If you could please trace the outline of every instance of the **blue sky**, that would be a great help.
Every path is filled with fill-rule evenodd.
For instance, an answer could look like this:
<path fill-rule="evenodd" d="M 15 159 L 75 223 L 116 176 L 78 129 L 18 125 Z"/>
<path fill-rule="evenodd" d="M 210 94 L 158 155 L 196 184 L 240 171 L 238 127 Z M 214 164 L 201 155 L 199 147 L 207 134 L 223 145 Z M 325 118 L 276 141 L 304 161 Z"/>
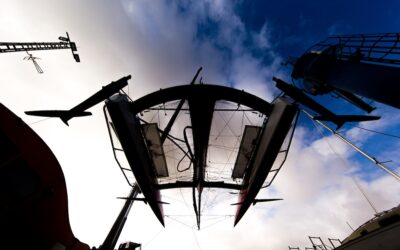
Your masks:
<path fill-rule="evenodd" d="M 39 76 L 31 64 L 22 60 L 24 54 L 2 54 L 0 64 L 3 70 L 0 80 L 0 101 L 22 118 L 46 141 L 60 162 L 67 182 L 71 225 L 76 237 L 94 247 L 102 242 L 122 204 L 115 198 L 127 194 L 129 189 L 113 158 L 101 105 L 92 108 L 93 117 L 71 120 L 69 128 L 53 118 L 36 124 L 37 118 L 25 116 L 23 111 L 37 109 L 61 109 L 70 108 L 108 83 L 132 73 L 128 91 L 133 100 L 155 90 L 189 82 L 199 66 L 203 66 L 203 82 L 231 86 L 257 95 L 270 101 L 279 93 L 272 81 L 272 75 L 289 80 L 290 68 L 280 66 L 288 56 L 299 56 L 310 46 L 331 34 L 345 34 L 398 31 L 400 20 L 396 12 L 400 8 L 398 1 L 377 1 L 365 3 L 361 1 L 243 1 L 159 1 L 155 4 L 148 1 L 78 1 L 58 2 L 44 0 L 30 1 L 2 1 L 0 12 L 0 41 L 54 41 L 67 30 L 77 43 L 82 62 L 77 65 L 68 51 L 34 53 L 45 73 Z M 142 242 L 146 249 L 159 249 L 163 247 L 178 249 L 287 249 L 288 245 L 304 247 L 309 246 L 308 235 L 343 239 L 350 232 L 346 222 L 356 227 L 371 217 L 373 213 L 352 183 L 351 175 L 358 179 L 380 211 L 391 208 L 400 202 L 400 184 L 372 164 L 362 159 L 352 150 L 328 133 L 322 138 L 308 119 L 301 118 L 288 159 L 271 188 L 260 193 L 260 197 L 284 197 L 282 202 L 252 207 L 236 228 L 232 228 L 233 221 L 229 218 L 210 228 L 198 232 L 166 217 L 166 229 L 162 228 L 145 204 L 135 204 L 120 239 Z M 348 126 L 342 132 L 379 159 L 393 161 L 389 166 L 399 171 L 399 140 L 380 136 Z M 399 135 L 400 111 L 378 104 L 378 111 L 383 117 L 380 121 L 362 124 L 359 126 Z M 163 193 L 166 201 L 172 203 L 182 195 L 175 193 Z M 348 112 L 349 105 L 341 104 L 337 113 Z M 341 160 L 329 147 L 334 147 Z M 226 212 L 217 207 L 213 212 Z M 331 105 L 329 99 L 324 99 L 325 103 Z"/>
<path fill-rule="evenodd" d="M 396 32 L 400 22 L 396 12 L 399 7 L 399 1 L 387 1 L 383 2 L 377 1 L 346 1 L 342 0 L 336 1 L 295 1 L 285 0 L 277 2 L 270 2 L 259 0 L 249 2 L 243 1 L 235 8 L 238 13 L 249 30 L 258 30 L 267 22 L 272 29 L 271 34 L 279 52 L 285 56 L 295 53 L 300 53 L 314 42 L 321 40 L 330 35 L 369 33 L 392 32 Z"/>
<path fill-rule="evenodd" d="M 240 19 L 241 25 L 235 25 L 231 35 L 237 37 L 244 50 L 265 67 L 270 66 L 276 59 L 277 54 L 284 61 L 290 56 L 298 57 L 309 47 L 331 35 L 366 34 L 396 31 L 400 23 L 396 10 L 400 4 L 396 1 L 387 1 L 383 4 L 377 1 L 366 4 L 362 1 L 332 1 L 328 2 L 314 1 L 281 1 L 277 2 L 255 1 L 238 1 L 230 10 Z M 195 39 L 202 41 L 211 41 L 218 49 L 226 61 L 230 61 L 236 54 L 236 47 L 217 38 L 219 34 L 224 27 L 224 23 L 215 18 L 205 15 L 199 18 L 196 27 Z M 367 152 L 380 153 L 390 151 L 397 139 L 362 131 L 367 141 L 364 144 Z M 343 101 L 338 101 L 332 98 L 317 98 L 339 114 L 350 114 L 354 113 L 363 114 L 357 109 Z M 363 158 L 356 154 L 352 157 L 363 165 L 367 165 L 360 174 L 366 178 L 370 172 L 380 171 L 366 162 Z M 181 3 L 177 5 L 179 15 L 185 16 L 193 13 L 193 5 Z M 399 134 L 399 127 L 396 122 L 387 125 L 383 132 Z M 396 114 L 397 110 L 381 105 L 375 114 L 386 112 L 385 116 L 390 116 L 391 111 Z M 285 79 L 289 80 L 291 67 L 286 68 L 282 67 L 277 69 Z M 260 46 L 255 34 L 262 35 L 267 44 L 266 46 Z M 377 141 L 381 145 L 378 150 L 373 146 Z M 344 128 L 348 129 L 358 124 L 349 124 Z M 204 4 L 209 8 L 213 4 Z M 366 123 L 361 125 L 369 126 L 367 121 Z M 396 163 L 397 159 L 391 159 Z"/>

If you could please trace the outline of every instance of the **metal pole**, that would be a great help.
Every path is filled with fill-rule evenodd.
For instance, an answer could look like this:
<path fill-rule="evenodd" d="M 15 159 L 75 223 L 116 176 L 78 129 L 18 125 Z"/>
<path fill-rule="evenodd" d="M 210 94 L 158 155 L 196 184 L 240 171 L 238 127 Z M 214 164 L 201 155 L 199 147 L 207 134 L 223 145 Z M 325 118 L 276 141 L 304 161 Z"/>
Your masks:
<path fill-rule="evenodd" d="M 138 185 L 134 184 L 130 193 L 126 200 L 126 201 L 121 211 L 113 225 L 109 233 L 103 243 L 99 248 L 99 250 L 114 250 L 114 248 L 118 240 L 123 228 L 126 221 L 131 208 L 133 202 L 137 195 L 140 193 L 140 189 Z"/>
<path fill-rule="evenodd" d="M 304 110 L 300 110 L 304 113 L 319 124 L 332 133 L 337 137 L 352 147 L 361 154 L 368 159 L 398 180 L 399 182 L 400 180 L 400 176 L 396 173 L 391 170 L 383 164 L 376 159 L 376 158 L 369 155 L 361 149 L 348 140 L 344 137 L 328 126 L 322 122 L 318 120 L 315 120 L 313 116 L 311 114 Z"/>

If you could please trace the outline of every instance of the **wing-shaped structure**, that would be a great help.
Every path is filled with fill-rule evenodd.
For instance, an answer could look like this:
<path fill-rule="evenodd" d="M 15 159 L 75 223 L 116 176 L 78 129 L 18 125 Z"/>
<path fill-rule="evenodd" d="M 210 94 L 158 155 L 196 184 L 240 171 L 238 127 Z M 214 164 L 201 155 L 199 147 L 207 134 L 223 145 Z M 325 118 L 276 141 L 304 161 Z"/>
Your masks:
<path fill-rule="evenodd" d="M 183 188 L 192 189 L 193 206 L 196 216 L 198 229 L 200 226 L 200 219 L 202 211 L 202 193 L 204 188 L 220 188 L 240 191 L 235 224 L 239 221 L 250 205 L 256 201 L 256 195 L 262 187 L 270 184 L 281 167 L 273 168 L 277 156 L 288 151 L 281 151 L 281 147 L 291 128 L 297 111 L 297 106 L 282 98 L 271 104 L 260 98 L 240 90 L 216 85 L 202 84 L 198 85 L 184 85 L 160 90 L 133 101 L 123 94 L 114 95 L 106 101 L 105 114 L 115 155 L 128 182 L 132 185 L 136 180 L 145 198 L 160 222 L 164 225 L 161 191 L 166 189 Z"/>
<path fill-rule="evenodd" d="M 59 117 L 67 126 L 69 120 L 75 117 L 88 116 L 92 114 L 86 110 L 99 103 L 103 101 L 114 94 L 118 92 L 124 87 L 128 85 L 128 80 L 132 78 L 130 76 L 123 77 L 118 80 L 107 85 L 102 87 L 102 89 L 91 96 L 76 106 L 69 110 L 50 110 L 28 111 L 24 112 L 28 115 L 50 117 Z"/>

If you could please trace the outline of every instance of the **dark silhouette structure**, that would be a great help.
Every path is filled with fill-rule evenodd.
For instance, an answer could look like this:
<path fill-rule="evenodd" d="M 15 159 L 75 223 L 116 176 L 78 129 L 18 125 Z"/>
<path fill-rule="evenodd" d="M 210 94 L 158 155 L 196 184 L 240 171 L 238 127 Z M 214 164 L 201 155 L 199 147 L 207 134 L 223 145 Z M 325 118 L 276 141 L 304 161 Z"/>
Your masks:
<path fill-rule="evenodd" d="M 28 51 L 49 50 L 70 49 L 72 53 L 73 57 L 76 62 L 80 62 L 80 58 L 77 52 L 77 48 L 76 43 L 71 41 L 68 32 L 67 32 L 65 37 L 61 36 L 58 38 L 60 42 L 29 42 L 25 43 L 21 42 L 0 42 L 0 53 L 22 52 L 26 52 L 29 56 L 24 57 L 24 60 L 28 60 L 32 61 L 38 73 L 43 73 L 42 68 L 38 64 L 36 59 L 41 59 L 33 56 L 30 52 L 29 54 Z"/>
<path fill-rule="evenodd" d="M 0 103 L 0 201 L 0 216 L 1 220 L 0 229 L 1 249 L 24 249 L 39 250 L 56 249 L 89 250 L 89 246 L 79 241 L 73 234 L 69 223 L 67 191 L 63 172 L 56 158 L 44 141 L 26 124 L 18 117 Z"/>
<path fill-rule="evenodd" d="M 84 111 L 103 101 L 112 95 L 120 91 L 123 87 L 127 86 L 128 82 L 127 81 L 132 77 L 129 75 L 109 84 L 93 95 L 81 103 L 69 110 L 54 110 L 32 111 L 28 111 L 24 112 L 28 115 L 37 116 L 51 117 L 55 117 L 60 118 L 67 126 L 69 120 L 74 117 L 87 116 L 91 115 L 91 112 Z"/>
<path fill-rule="evenodd" d="M 292 78 L 302 80 L 303 90 L 313 95 L 321 95 L 329 93 L 333 93 L 352 103 L 363 110 L 371 112 L 374 108 L 356 95 L 368 98 L 392 106 L 396 108 L 400 108 L 400 98 L 397 97 L 400 90 L 398 82 L 400 78 L 400 33 L 382 33 L 380 34 L 368 34 L 337 36 L 333 36 L 314 45 L 301 56 L 296 62 L 292 74 Z"/>
<path fill-rule="evenodd" d="M 74 58 L 75 62 L 80 62 L 80 58 L 77 52 L 77 48 L 76 43 L 71 41 L 68 33 L 66 33 L 66 37 L 61 36 L 58 38 L 60 42 L 25 42 L 27 43 L 21 42 L 0 42 L 0 53 L 21 52 L 33 51 L 42 50 L 53 50 L 66 49 L 70 49 Z"/>
<path fill-rule="evenodd" d="M 152 93 L 133 101 L 122 91 L 131 77 L 124 77 L 110 84 L 70 110 L 26 111 L 28 115 L 59 117 L 66 123 L 73 117 L 90 115 L 86 110 L 106 99 L 104 109 L 114 155 L 132 190 L 124 205 L 109 234 L 99 249 L 110 250 L 114 248 L 134 201 L 143 201 L 149 205 L 160 222 L 164 226 L 164 215 L 162 205 L 167 203 L 161 200 L 161 189 L 188 188 L 192 190 L 194 210 L 198 229 L 200 229 L 202 210 L 202 192 L 204 188 L 220 188 L 240 191 L 238 201 L 234 204 L 237 208 L 234 224 L 237 224 L 252 204 L 280 200 L 272 199 L 256 198 L 259 191 L 271 184 L 286 158 L 294 131 L 298 108 L 292 101 L 285 98 L 279 98 L 273 103 L 269 103 L 249 93 L 223 86 L 204 84 L 194 84 L 201 69 L 200 68 L 189 85 L 177 86 Z M 222 151 L 230 152 L 224 167 L 217 167 L 217 161 L 221 161 Z M 116 152 L 123 152 L 129 165 L 122 167 Z M 150 118 L 161 111 L 165 114 L 156 123 Z M 145 198 L 137 198 L 138 193 L 142 193 Z M 172 153 L 179 161 L 172 160 Z M 159 127 L 162 122 L 166 127 Z M 129 247 L 139 247 L 134 244 Z"/>
<path fill-rule="evenodd" d="M 41 59 L 36 57 L 35 57 L 31 54 L 27 52 L 28 56 L 24 57 L 24 60 L 28 60 L 32 61 L 35 67 L 38 72 L 39 73 L 43 73 L 43 70 L 42 69 L 37 62 L 36 59 Z"/>
<path fill-rule="evenodd" d="M 121 211 L 113 225 L 109 233 L 103 243 L 99 248 L 99 250 L 114 250 L 114 248 L 118 240 L 126 221 L 130 211 L 132 205 L 136 197 L 140 192 L 140 187 L 139 189 L 138 185 L 134 185 L 129 195 L 126 199 L 126 201 Z M 141 245 L 138 244 L 128 244 L 125 249 L 132 249 L 132 250 Z M 122 249 L 121 245 L 119 249 Z"/>
<path fill-rule="evenodd" d="M 235 221 L 235 226 L 252 204 L 280 199 L 255 199 L 261 187 L 269 186 L 282 164 L 274 165 L 276 157 L 280 154 L 287 156 L 288 143 L 282 146 L 286 138 L 290 141 L 293 130 L 293 123 L 298 108 L 285 98 L 280 98 L 273 104 L 245 92 L 222 86 L 204 84 L 194 85 L 198 72 L 190 84 L 160 90 L 133 101 L 123 93 L 115 95 L 106 100 L 105 113 L 114 151 L 123 151 L 130 166 L 120 166 L 129 183 L 128 173 L 134 177 L 148 203 L 161 224 L 164 225 L 164 216 L 160 190 L 178 188 L 192 188 L 193 205 L 199 230 L 202 207 L 202 192 L 204 188 L 219 188 L 239 190 L 239 197 Z M 213 165 L 213 159 L 219 157 L 211 145 L 218 142 L 227 128 L 235 134 L 233 143 L 241 142 L 240 148 L 229 144 L 226 139 L 219 148 L 232 148 L 236 154 L 236 163 L 229 160 L 233 171 L 224 179 L 222 173 L 211 180 L 210 176 L 217 167 Z M 233 120 L 237 112 L 243 117 L 250 113 L 260 119 L 257 126 L 250 126 L 251 122 L 243 122 L 239 127 Z M 154 116 L 160 111 L 164 112 L 163 121 L 152 122 Z M 165 152 L 178 152 L 175 156 L 169 155 Z M 181 159 L 176 162 L 169 159 L 174 158 Z M 164 128 L 160 127 L 160 123 L 166 124 Z M 266 182 L 268 175 L 270 179 Z"/>
<path fill-rule="evenodd" d="M 296 87 L 289 84 L 280 79 L 274 78 L 273 79 L 276 83 L 276 87 L 283 91 L 286 95 L 291 97 L 294 100 L 313 110 L 320 114 L 320 115 L 314 117 L 315 120 L 329 121 L 335 123 L 338 129 L 343 126 L 344 123 L 349 122 L 356 122 L 377 120 L 381 117 L 377 116 L 353 115 L 336 115 L 331 111 L 309 97 Z"/>

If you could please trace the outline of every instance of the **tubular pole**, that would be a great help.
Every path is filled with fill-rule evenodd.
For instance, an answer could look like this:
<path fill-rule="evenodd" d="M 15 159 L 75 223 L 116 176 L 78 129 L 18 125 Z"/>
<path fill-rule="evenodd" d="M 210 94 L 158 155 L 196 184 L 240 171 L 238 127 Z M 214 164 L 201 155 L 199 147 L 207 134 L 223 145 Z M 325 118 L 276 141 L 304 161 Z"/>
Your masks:
<path fill-rule="evenodd" d="M 328 126 L 322 122 L 318 120 L 315 120 L 313 116 L 309 113 L 303 109 L 301 111 L 304 113 L 323 127 L 328 130 L 337 137 L 352 147 L 357 151 L 360 153 L 369 160 L 371 161 L 396 179 L 398 181 L 400 181 L 400 176 L 396 173 L 377 160 L 376 158 L 371 156 L 355 145 L 344 137 Z"/>
<path fill-rule="evenodd" d="M 114 248 L 118 240 L 123 228 L 128 216 L 132 205 L 134 201 L 134 198 L 140 193 L 140 189 L 138 185 L 134 184 L 130 193 L 121 211 L 113 225 L 109 233 L 103 243 L 99 248 L 99 250 L 114 250 Z"/>

